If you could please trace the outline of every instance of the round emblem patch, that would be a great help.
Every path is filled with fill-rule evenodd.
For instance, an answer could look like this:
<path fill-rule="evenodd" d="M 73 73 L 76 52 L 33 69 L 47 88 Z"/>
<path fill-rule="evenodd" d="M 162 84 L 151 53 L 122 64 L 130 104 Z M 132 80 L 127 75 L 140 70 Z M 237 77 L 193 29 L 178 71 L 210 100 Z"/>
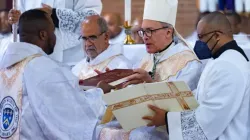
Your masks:
<path fill-rule="evenodd" d="M 18 127 L 19 115 L 19 110 L 16 104 L 14 99 L 12 97 L 8 96 L 1 101 L 0 106 L 0 125 L 1 123 L 0 136 L 2 138 L 8 138 L 12 136 L 14 134 Z"/>

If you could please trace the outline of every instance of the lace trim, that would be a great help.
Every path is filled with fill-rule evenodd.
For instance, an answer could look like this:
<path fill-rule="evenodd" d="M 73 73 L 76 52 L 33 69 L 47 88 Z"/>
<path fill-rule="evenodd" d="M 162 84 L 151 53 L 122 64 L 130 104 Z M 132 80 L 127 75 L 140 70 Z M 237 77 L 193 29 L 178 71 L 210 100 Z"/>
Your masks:
<path fill-rule="evenodd" d="M 194 111 L 188 111 L 186 112 L 181 112 L 181 126 L 182 130 L 183 140 L 208 140 L 199 124 L 198 123 L 196 119 L 196 116 Z"/>
<path fill-rule="evenodd" d="M 56 12 L 57 16 L 59 20 L 59 27 L 61 30 L 65 30 L 67 31 L 80 33 L 80 25 L 82 21 L 86 19 L 86 17 L 93 15 L 97 15 L 99 14 L 92 10 L 84 11 L 82 11 L 76 12 L 70 9 L 57 9 Z"/>

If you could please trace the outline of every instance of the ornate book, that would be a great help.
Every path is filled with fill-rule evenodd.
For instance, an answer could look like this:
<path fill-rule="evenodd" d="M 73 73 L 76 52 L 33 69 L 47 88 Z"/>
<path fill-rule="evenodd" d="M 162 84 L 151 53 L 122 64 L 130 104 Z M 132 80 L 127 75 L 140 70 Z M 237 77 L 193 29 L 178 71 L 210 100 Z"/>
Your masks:
<path fill-rule="evenodd" d="M 133 70 L 127 69 L 115 69 L 110 71 L 109 71 L 105 73 L 100 74 L 96 76 L 83 80 L 80 80 L 79 83 L 81 86 L 88 87 L 96 87 L 99 82 L 102 81 L 103 81 L 113 86 L 116 86 L 118 89 L 125 81 L 126 83 L 126 77 L 130 76 L 130 75 L 134 74 Z"/>
<path fill-rule="evenodd" d="M 155 114 L 148 108 L 148 104 L 154 105 L 162 109 L 166 110 L 170 112 L 177 112 L 185 110 L 191 110 L 197 108 L 198 104 L 191 91 L 187 85 L 183 82 L 160 82 L 158 83 L 154 83 L 142 84 L 115 91 L 104 95 L 103 96 L 104 101 L 108 104 L 114 115 L 121 125 L 125 131 L 129 131 L 135 128 L 142 127 L 140 126 L 145 126 L 149 123 L 141 118 L 144 116 L 152 116 Z"/>

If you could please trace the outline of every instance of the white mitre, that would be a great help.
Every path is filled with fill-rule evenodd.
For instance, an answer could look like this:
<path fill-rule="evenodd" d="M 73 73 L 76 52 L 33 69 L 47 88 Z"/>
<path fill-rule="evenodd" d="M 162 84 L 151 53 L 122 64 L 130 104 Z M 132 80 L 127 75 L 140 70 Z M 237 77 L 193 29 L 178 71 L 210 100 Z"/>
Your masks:
<path fill-rule="evenodd" d="M 175 35 L 190 48 L 191 48 L 185 40 L 177 31 L 175 28 L 176 18 L 177 14 L 178 0 L 145 0 L 144 13 L 143 19 L 158 21 L 170 24 L 174 27 Z"/>

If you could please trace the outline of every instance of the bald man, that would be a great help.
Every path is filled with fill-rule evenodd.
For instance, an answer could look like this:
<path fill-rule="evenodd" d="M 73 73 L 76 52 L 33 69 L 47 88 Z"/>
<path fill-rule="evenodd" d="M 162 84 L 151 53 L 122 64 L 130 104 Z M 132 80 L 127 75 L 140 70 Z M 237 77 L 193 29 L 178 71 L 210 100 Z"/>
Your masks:
<path fill-rule="evenodd" d="M 167 125 L 169 132 L 170 140 L 239 140 L 247 140 L 249 132 L 249 117 L 250 110 L 249 106 L 250 98 L 250 76 L 248 59 L 244 52 L 233 39 L 232 32 L 230 26 L 230 24 L 225 15 L 219 12 L 214 12 L 202 18 L 198 24 L 197 29 L 199 39 L 196 43 L 194 50 L 197 55 L 200 59 L 205 59 L 212 58 L 206 66 L 201 76 L 197 89 L 196 96 L 195 96 L 199 103 L 199 107 L 193 111 L 177 112 L 166 112 L 164 116 L 164 111 L 158 108 L 154 108 L 157 115 L 153 116 L 152 124 L 156 126 L 163 125 Z"/>
<path fill-rule="evenodd" d="M 138 35 L 138 31 L 141 29 L 142 21 L 144 21 L 140 18 L 137 18 L 133 21 L 132 26 L 133 24 L 132 31 L 132 37 L 134 40 L 136 44 L 144 44 L 144 42 L 142 38 Z"/>
<path fill-rule="evenodd" d="M 123 56 L 122 51 L 122 45 L 124 44 L 109 44 L 109 40 L 110 38 L 108 33 L 108 29 L 106 21 L 101 17 L 97 15 L 95 16 L 90 16 L 83 22 L 81 32 L 81 38 L 85 43 L 83 47 L 85 52 L 87 56 L 87 58 L 78 63 L 74 68 L 73 66 L 72 72 L 81 79 L 86 79 L 97 75 L 98 74 L 94 71 L 97 70 L 101 72 L 105 72 L 106 68 L 113 69 L 131 69 L 132 67 L 131 63 Z"/>
<path fill-rule="evenodd" d="M 104 19 L 106 20 L 108 27 L 110 38 L 109 43 L 112 44 L 123 44 L 126 37 L 125 31 L 122 27 L 122 21 L 120 15 L 116 13 L 108 13 L 104 15 Z"/>

